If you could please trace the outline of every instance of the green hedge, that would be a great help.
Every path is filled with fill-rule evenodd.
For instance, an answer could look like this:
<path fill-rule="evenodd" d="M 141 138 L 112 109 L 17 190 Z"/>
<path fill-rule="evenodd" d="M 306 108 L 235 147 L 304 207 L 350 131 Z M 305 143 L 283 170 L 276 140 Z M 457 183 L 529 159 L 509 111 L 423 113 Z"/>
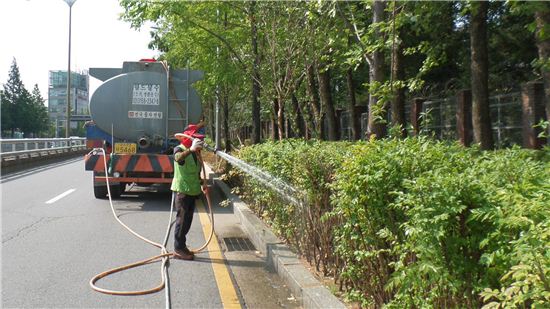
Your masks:
<path fill-rule="evenodd" d="M 341 165 L 350 143 L 342 142 L 328 143 L 290 139 L 282 143 L 268 142 L 247 147 L 240 151 L 239 156 L 243 160 L 252 164 L 290 184 L 302 194 L 296 197 L 305 203 L 301 206 L 294 205 L 279 196 L 264 185 L 249 177 L 244 177 L 241 190 L 242 194 L 255 212 L 266 220 L 278 234 L 282 236 L 318 270 L 327 275 L 337 275 L 335 268 L 339 264 L 333 252 L 332 228 L 339 223 L 337 218 L 324 218 L 323 216 L 332 210 L 330 201 L 331 191 L 329 185 L 333 180 L 335 169 Z"/>
<path fill-rule="evenodd" d="M 326 274 L 335 276 L 350 300 L 360 302 L 366 307 L 412 308 L 417 307 L 439 308 L 488 307 L 543 307 L 550 302 L 550 174 L 549 151 L 542 152 L 514 149 L 486 152 L 422 138 L 355 143 L 325 142 L 292 140 L 279 143 L 267 143 L 245 148 L 239 155 L 242 159 L 284 180 L 304 193 L 299 198 L 306 202 L 303 206 L 290 205 L 267 188 L 244 175 L 244 189 L 255 210 L 312 263 Z"/>

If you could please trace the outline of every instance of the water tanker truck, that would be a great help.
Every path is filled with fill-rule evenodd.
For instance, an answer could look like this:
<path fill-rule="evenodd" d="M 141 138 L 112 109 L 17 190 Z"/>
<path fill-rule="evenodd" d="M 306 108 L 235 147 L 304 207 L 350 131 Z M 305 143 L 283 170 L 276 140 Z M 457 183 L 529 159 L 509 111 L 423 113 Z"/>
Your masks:
<path fill-rule="evenodd" d="M 128 184 L 146 185 L 171 183 L 173 176 L 173 148 L 180 143 L 173 134 L 183 132 L 188 124 L 199 122 L 202 112 L 199 96 L 191 85 L 203 77 L 203 72 L 192 70 L 172 70 L 165 63 L 152 60 L 142 60 L 133 62 L 124 62 L 122 68 L 90 68 L 89 74 L 103 82 L 92 95 L 90 102 L 90 112 L 92 120 L 85 124 L 88 148 L 97 149 L 85 156 L 85 169 L 93 172 L 93 188 L 95 198 L 105 198 L 108 193 L 106 183 L 108 177 L 112 197 L 119 197 Z M 105 152 L 96 150 L 101 147 Z M 107 162 L 107 174 L 104 166 Z"/>

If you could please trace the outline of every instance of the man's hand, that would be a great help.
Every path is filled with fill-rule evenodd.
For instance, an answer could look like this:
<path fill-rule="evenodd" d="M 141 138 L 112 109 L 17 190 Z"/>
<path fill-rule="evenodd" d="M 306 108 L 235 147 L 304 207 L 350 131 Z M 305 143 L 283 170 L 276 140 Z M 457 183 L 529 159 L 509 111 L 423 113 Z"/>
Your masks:
<path fill-rule="evenodd" d="M 205 195 L 208 194 L 209 190 L 209 189 L 208 185 L 204 184 L 203 186 L 202 184 L 202 191 Z"/>
<path fill-rule="evenodd" d="M 190 151 L 194 152 L 198 150 L 202 149 L 204 142 L 202 140 L 195 138 L 197 139 L 194 139 L 190 148 Z"/>

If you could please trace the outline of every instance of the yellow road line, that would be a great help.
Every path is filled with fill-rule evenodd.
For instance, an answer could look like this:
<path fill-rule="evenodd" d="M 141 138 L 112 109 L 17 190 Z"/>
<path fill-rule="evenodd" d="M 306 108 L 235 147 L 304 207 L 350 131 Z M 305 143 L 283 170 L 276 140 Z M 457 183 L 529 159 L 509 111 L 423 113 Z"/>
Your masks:
<path fill-rule="evenodd" d="M 229 274 L 228 266 L 220 248 L 216 235 L 214 234 L 211 241 L 207 247 L 208 253 L 212 261 L 212 266 L 222 303 L 225 308 L 242 308 L 240 303 L 234 286 Z M 197 200 L 197 208 L 205 239 L 207 239 L 210 234 L 211 226 L 209 215 L 205 210 L 204 206 L 201 200 Z"/>

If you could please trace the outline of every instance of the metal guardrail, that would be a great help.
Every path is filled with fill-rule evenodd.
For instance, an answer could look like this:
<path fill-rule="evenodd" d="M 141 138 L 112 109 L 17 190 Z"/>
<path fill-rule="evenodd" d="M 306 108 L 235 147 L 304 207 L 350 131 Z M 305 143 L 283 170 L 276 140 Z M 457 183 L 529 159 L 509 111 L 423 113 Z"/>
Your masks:
<path fill-rule="evenodd" d="M 58 138 L 26 139 L 0 139 L 0 160 L 1 162 L 40 157 L 55 155 L 70 152 L 82 150 L 86 149 L 86 138 L 73 137 L 71 138 Z"/>

